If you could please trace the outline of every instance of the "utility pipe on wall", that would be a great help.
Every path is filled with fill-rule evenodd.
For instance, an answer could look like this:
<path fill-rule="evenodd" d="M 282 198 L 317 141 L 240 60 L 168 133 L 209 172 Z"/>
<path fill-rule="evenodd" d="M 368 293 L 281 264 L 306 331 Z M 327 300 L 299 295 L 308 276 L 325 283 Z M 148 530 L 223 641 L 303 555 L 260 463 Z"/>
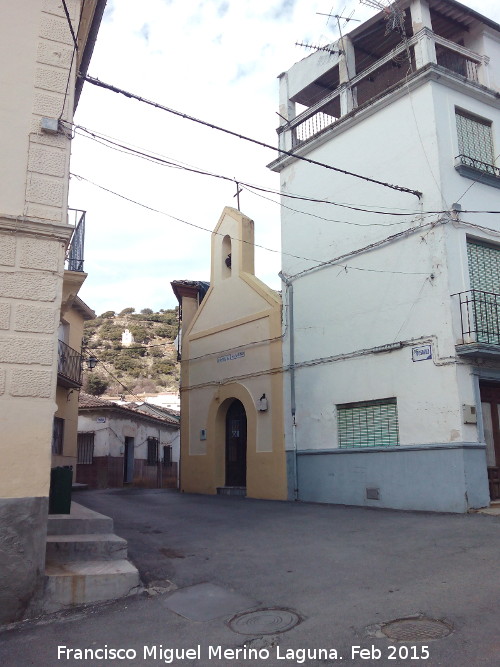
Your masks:
<path fill-rule="evenodd" d="M 293 492 L 294 496 L 294 500 L 298 500 L 299 493 L 298 484 L 297 446 L 296 425 L 296 402 L 295 379 L 295 364 L 294 341 L 294 300 L 293 283 L 279 271 L 279 276 L 286 285 L 288 292 L 289 326 L 289 337 L 290 342 L 289 347 L 289 358 L 290 380 L 292 428 L 292 437 L 294 464 L 294 488 Z"/>

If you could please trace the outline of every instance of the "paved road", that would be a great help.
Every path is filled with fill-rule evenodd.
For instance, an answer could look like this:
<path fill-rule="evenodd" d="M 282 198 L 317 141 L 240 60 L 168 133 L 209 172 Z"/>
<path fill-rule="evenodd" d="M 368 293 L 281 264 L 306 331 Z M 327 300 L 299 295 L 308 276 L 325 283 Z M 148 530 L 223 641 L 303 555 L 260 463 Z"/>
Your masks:
<path fill-rule="evenodd" d="M 218 665 L 252 665 L 256 667 L 358 665 L 444 665 L 452 667 L 500 664 L 499 606 L 500 602 L 500 518 L 480 515 L 438 515 L 192 495 L 152 490 L 83 491 L 74 495 L 76 501 L 114 518 L 116 533 L 128 539 L 130 559 L 137 565 L 146 584 L 164 587 L 167 579 L 179 587 L 176 592 L 146 595 L 26 624 L 0 634 L 0 664 L 4 667 L 68 665 L 155 665 L 174 664 L 182 667 Z M 285 633 L 244 635 L 233 632 L 225 622 L 236 612 L 248 607 L 293 610 L 300 616 L 300 623 Z M 419 615 L 443 621 L 454 629 L 448 637 L 435 641 L 395 643 L 380 635 L 380 625 L 387 621 Z M 85 660 L 57 656 L 57 645 L 73 648 L 129 648 L 129 659 Z M 207 620 L 191 620 L 171 610 L 174 598 L 182 589 L 187 616 L 195 616 L 206 605 L 235 605 L 235 610 Z M 219 652 L 245 646 L 255 651 L 234 659 L 231 653 L 219 658 Z M 169 648 L 199 650 L 199 655 L 170 658 Z M 144 659 L 143 646 L 158 646 L 156 660 L 151 654 Z M 303 652 L 322 648 L 328 652 L 309 656 Z M 365 654 L 351 654 L 355 646 L 369 651 Z M 213 588 L 188 588 L 206 582 Z M 272 612 L 265 620 L 281 615 Z"/>

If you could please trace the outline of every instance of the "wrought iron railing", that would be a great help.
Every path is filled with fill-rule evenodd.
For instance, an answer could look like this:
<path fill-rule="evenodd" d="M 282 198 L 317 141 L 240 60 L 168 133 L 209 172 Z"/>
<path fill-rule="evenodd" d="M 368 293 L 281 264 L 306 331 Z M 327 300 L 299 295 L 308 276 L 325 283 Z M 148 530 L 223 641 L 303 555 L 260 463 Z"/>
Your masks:
<path fill-rule="evenodd" d="M 475 169 L 482 172 L 489 174 L 498 178 L 500 178 L 500 168 L 492 164 L 486 163 L 480 160 L 471 157 L 466 155 L 461 154 L 457 156 L 456 160 L 458 164 Z"/>
<path fill-rule="evenodd" d="M 59 339 L 58 344 L 58 378 L 61 384 L 68 386 L 81 386 L 82 382 L 82 367 L 83 357 L 78 351 L 72 348 Z"/>
<path fill-rule="evenodd" d="M 294 128 L 293 137 L 293 144 L 294 146 L 320 133 L 321 131 L 337 122 L 338 118 L 318 110 L 314 115 L 307 118 L 301 123 Z"/>
<path fill-rule="evenodd" d="M 73 224 L 75 229 L 71 238 L 67 253 L 67 269 L 70 271 L 84 272 L 84 248 L 85 226 L 85 216 L 87 212 L 75 209 L 68 209 L 69 224 Z"/>
<path fill-rule="evenodd" d="M 437 64 L 449 70 L 466 78 L 471 81 L 478 83 L 479 82 L 478 71 L 479 64 L 462 54 L 444 47 L 437 45 L 436 48 L 436 54 Z"/>
<path fill-rule="evenodd" d="M 500 345 L 500 294 L 473 289 L 454 295 L 459 298 L 462 334 L 463 344 L 472 343 L 483 343 L 496 345 Z"/>

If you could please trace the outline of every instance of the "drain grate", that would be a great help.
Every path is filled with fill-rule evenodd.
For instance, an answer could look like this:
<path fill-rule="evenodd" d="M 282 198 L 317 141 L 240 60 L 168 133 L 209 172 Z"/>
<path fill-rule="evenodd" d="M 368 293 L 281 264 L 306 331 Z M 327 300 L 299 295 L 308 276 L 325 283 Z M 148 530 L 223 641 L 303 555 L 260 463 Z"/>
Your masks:
<path fill-rule="evenodd" d="M 229 627 L 235 632 L 241 634 L 259 636 L 286 632 L 296 626 L 301 620 L 298 614 L 290 610 L 278 608 L 267 608 L 243 613 L 234 616 L 228 623 Z"/>
<path fill-rule="evenodd" d="M 401 642 L 412 641 L 420 641 L 439 640 L 449 635 L 452 631 L 452 627 L 444 621 L 423 617 L 417 618 L 407 618 L 391 621 L 385 624 L 381 627 L 381 631 L 390 639 Z"/>

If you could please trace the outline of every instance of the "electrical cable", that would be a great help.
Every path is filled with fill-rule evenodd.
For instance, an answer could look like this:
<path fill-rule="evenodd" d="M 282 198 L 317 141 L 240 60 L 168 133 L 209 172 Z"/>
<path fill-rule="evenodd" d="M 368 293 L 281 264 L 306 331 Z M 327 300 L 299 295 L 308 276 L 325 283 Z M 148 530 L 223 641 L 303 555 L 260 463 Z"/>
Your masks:
<path fill-rule="evenodd" d="M 145 149 L 121 143 L 117 140 L 89 129 L 63 120 L 63 124 L 74 127 L 75 134 L 90 139 L 103 146 L 126 154 L 130 154 L 155 163 L 159 163 L 169 167 L 225 180 L 243 187 L 249 192 L 256 194 L 253 190 L 272 194 L 301 201 L 325 204 L 362 212 L 380 215 L 388 215 L 401 217 L 408 216 L 421 216 L 445 214 L 447 210 L 419 211 L 415 210 L 406 213 L 398 212 L 392 212 L 393 207 L 384 207 L 379 205 L 379 208 L 365 208 L 370 205 L 359 206 L 323 199 L 308 197 L 304 195 L 289 193 L 248 183 L 240 179 L 219 174 L 202 169 L 153 152 L 148 153 Z M 328 221 L 361 226 L 374 226 L 378 223 L 369 223 L 365 225 L 348 221 L 323 218 L 319 216 L 313 216 Z M 475 213 L 489 213 L 490 211 L 471 211 Z M 385 223 L 379 226 L 389 226 L 391 223 Z M 298 211 L 306 215 L 314 215 L 304 212 Z M 491 213 L 497 213 L 497 211 L 491 211 Z"/>
<path fill-rule="evenodd" d="M 223 175 L 201 169 L 196 167 L 180 164 L 159 155 L 159 154 L 147 153 L 141 150 L 113 140 L 79 125 L 74 125 L 75 133 L 80 136 L 94 140 L 96 143 L 125 154 L 131 154 L 151 162 L 174 168 L 231 182 L 245 187 L 249 190 L 253 189 L 278 195 L 289 198 L 316 203 L 322 203 L 352 210 L 380 215 L 404 216 L 417 215 L 422 214 L 418 211 L 413 211 L 406 213 L 397 213 L 360 207 L 328 200 L 307 197 L 279 191 L 248 183 L 236 178 Z M 429 214 L 444 213 L 444 211 L 430 211 L 423 214 Z M 356 224 L 345 221 L 345 224 Z"/>
<path fill-rule="evenodd" d="M 66 2 L 66 0 L 62 0 L 62 2 L 64 10 L 69 27 L 74 44 L 74 47 L 77 52 L 78 50 L 78 45 L 76 36 L 73 28 L 68 9 Z"/>
<path fill-rule="evenodd" d="M 95 357 L 101 365 L 105 372 L 123 388 L 127 391 L 127 393 L 137 399 L 139 402 L 144 403 L 143 399 L 141 399 L 138 395 L 131 391 L 129 387 L 124 384 L 108 369 L 103 361 Z M 154 412 L 155 411 L 161 418 L 165 419 L 165 415 L 164 415 L 156 410 L 156 406 L 148 404 Z"/>
<path fill-rule="evenodd" d="M 401 192 L 414 195 L 420 200 L 422 196 L 421 192 L 408 188 L 388 183 L 352 172 L 305 157 L 292 152 L 284 150 L 234 131 L 222 127 L 168 107 L 107 83 L 93 77 L 79 74 L 78 76 L 88 82 L 94 85 L 146 104 L 180 117 L 241 139 L 290 157 L 346 175 Z"/>
<path fill-rule="evenodd" d="M 143 208 L 175 220 L 179 222 L 206 232 L 222 236 L 226 236 L 219 232 L 215 232 L 209 229 L 188 221 L 182 219 L 155 208 L 139 202 L 98 184 L 82 176 L 72 173 L 70 175 L 78 179 L 88 183 L 102 190 L 132 203 Z M 321 260 L 300 256 L 275 249 L 269 248 L 265 246 L 241 239 L 234 238 L 233 240 L 248 244 L 254 247 L 257 247 L 270 252 L 279 253 L 283 256 L 287 256 L 303 260 L 317 263 L 319 267 L 313 267 L 304 271 L 306 272 L 316 268 L 319 268 L 331 263 L 337 263 L 339 258 L 332 260 Z M 341 266 L 346 270 L 350 268 L 355 270 L 382 273 L 415 275 L 415 272 L 408 272 L 368 269 L 341 264 Z M 403 234 L 422 229 L 429 225 L 430 222 L 418 228 L 411 228 L 398 234 Z M 419 272 L 417 275 L 428 275 Z"/>

